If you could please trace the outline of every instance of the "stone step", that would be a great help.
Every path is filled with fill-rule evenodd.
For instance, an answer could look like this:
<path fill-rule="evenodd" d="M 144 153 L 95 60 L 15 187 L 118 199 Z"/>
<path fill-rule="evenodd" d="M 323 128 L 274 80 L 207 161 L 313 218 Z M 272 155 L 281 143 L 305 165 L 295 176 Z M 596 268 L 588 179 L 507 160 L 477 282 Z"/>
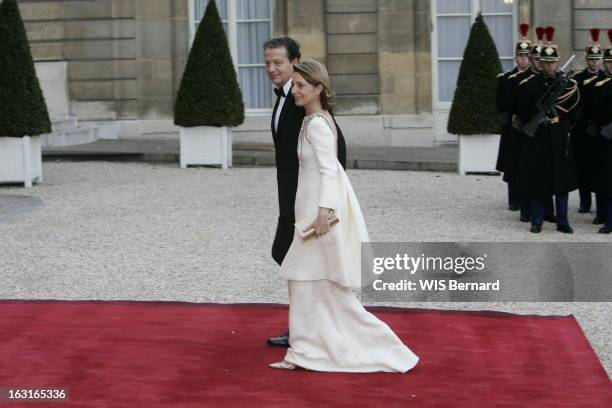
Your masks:
<path fill-rule="evenodd" d="M 243 143 L 237 142 L 239 143 L 233 143 L 233 151 L 239 150 L 250 151 L 270 151 L 274 152 L 275 149 L 273 143 Z"/>
<path fill-rule="evenodd" d="M 110 122 L 87 123 L 83 123 L 82 126 L 88 125 L 96 127 L 97 133 L 97 139 L 109 139 L 113 140 L 119 138 L 120 126 L 119 122 L 115 121 L 108 121 Z"/>
<path fill-rule="evenodd" d="M 275 166 L 275 157 L 274 148 L 272 145 L 272 151 L 258 150 L 255 149 L 251 150 L 246 150 L 244 145 L 242 148 L 244 150 L 239 150 L 235 144 L 233 150 L 233 165 L 246 166 L 262 166 L 266 167 L 271 166 Z"/>
<path fill-rule="evenodd" d="M 78 127 L 78 119 L 75 117 L 67 117 L 63 118 L 51 118 L 52 126 L 52 132 L 59 132 L 64 130 L 71 129 Z"/>
<path fill-rule="evenodd" d="M 426 148 L 358 146 L 350 146 L 348 152 L 347 167 L 361 169 L 413 170 L 426 171 L 457 172 L 457 146 L 442 146 Z M 179 163 L 179 140 L 141 140 L 119 139 L 117 140 L 99 140 L 90 144 L 78 146 L 56 147 L 48 147 L 43 150 L 43 156 L 49 160 L 114 160 L 164 162 L 170 162 Z M 233 143 L 233 166 L 275 166 L 275 154 L 273 145 L 260 143 Z"/>
<path fill-rule="evenodd" d="M 66 146 L 85 144 L 95 142 L 98 138 L 98 134 L 97 127 L 93 126 L 84 126 L 68 129 L 63 129 L 49 134 L 41 135 L 41 142 L 43 147 Z"/>

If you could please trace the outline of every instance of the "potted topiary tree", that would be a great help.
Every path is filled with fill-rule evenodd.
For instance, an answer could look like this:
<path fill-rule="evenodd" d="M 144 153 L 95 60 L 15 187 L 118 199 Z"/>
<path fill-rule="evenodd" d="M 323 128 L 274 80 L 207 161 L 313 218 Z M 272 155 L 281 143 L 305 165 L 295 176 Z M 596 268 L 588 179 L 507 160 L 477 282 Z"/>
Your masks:
<path fill-rule="evenodd" d="M 457 85 L 448 120 L 447 129 L 449 133 L 458 135 L 459 141 L 459 171 L 461 175 L 470 172 L 496 172 L 495 168 L 501 129 L 495 103 L 495 98 L 497 83 L 497 75 L 503 70 L 496 47 L 482 16 L 479 14 L 473 24 L 460 68 Z"/>
<path fill-rule="evenodd" d="M 210 0 L 200 23 L 193 42 L 179 89 L 174 114 L 174 123 L 180 127 L 180 166 L 184 168 L 190 165 L 220 164 L 223 169 L 231 165 L 231 134 L 228 127 L 239 126 L 244 120 L 244 106 L 224 29 L 214 0 Z"/>
<path fill-rule="evenodd" d="M 36 73 L 25 29 L 16 0 L 4 0 L 0 5 L 0 183 L 23 183 L 27 187 L 31 187 L 33 181 L 42 182 L 42 160 L 40 134 L 51 133 L 51 125 L 45 100 Z"/>

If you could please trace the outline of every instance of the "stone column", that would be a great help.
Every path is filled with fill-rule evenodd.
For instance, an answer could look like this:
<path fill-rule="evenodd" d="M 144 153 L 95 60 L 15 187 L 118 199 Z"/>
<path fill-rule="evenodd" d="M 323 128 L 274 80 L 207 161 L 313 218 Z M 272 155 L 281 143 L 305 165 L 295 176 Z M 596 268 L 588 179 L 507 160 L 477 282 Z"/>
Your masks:
<path fill-rule="evenodd" d="M 273 4 L 273 15 L 272 19 L 273 27 L 273 37 L 287 36 L 288 29 L 287 25 L 286 10 L 287 2 L 284 0 L 275 0 Z"/>
<path fill-rule="evenodd" d="M 378 51 L 380 87 L 380 96 L 381 114 L 402 114 L 415 113 L 417 109 L 417 98 L 418 92 L 423 90 L 416 84 L 417 68 L 415 41 L 415 0 L 378 0 Z"/>
<path fill-rule="evenodd" d="M 415 59 L 416 90 L 415 93 L 415 113 L 419 114 L 432 112 L 432 70 L 431 47 L 431 7 L 430 0 L 415 0 L 414 13 Z"/>
<path fill-rule="evenodd" d="M 173 67 L 173 37 L 171 18 L 174 8 L 174 0 L 135 0 L 135 9 L 137 48 L 136 56 L 137 60 L 138 86 L 137 94 L 139 102 L 139 119 L 168 119 L 173 117 L 174 88 Z"/>
<path fill-rule="evenodd" d="M 600 39 L 599 43 L 605 48 L 611 45 L 607 36 L 607 31 L 612 25 L 612 1 L 608 0 L 573 0 L 573 19 L 574 25 L 572 29 L 573 50 L 576 55 L 576 66 L 586 66 L 584 59 L 585 51 L 586 46 L 592 42 L 589 30 L 597 27 L 601 28 Z"/>
<path fill-rule="evenodd" d="M 299 42 L 301 46 L 302 58 L 311 58 L 325 64 L 326 62 L 326 44 L 324 20 L 324 0 L 287 0 L 285 12 L 286 20 L 286 34 Z"/>
<path fill-rule="evenodd" d="M 337 112 L 347 114 L 379 114 L 379 69 L 377 49 L 378 15 L 378 7 L 377 0 L 344 1 L 340 0 L 326 0 L 326 7 L 327 60 L 330 77 L 338 98 Z"/>
<path fill-rule="evenodd" d="M 532 2 L 532 22 L 534 27 L 541 26 L 551 26 L 555 27 L 555 35 L 552 42 L 560 47 L 560 64 L 563 64 L 573 52 L 572 35 L 572 0 L 538 0 Z"/>
<path fill-rule="evenodd" d="M 35 60 L 67 60 L 67 74 L 71 113 L 83 120 L 103 121 L 108 120 L 136 118 L 137 88 L 135 54 L 134 0 L 117 0 L 65 1 L 51 1 L 30 2 L 20 4 Z"/>
<path fill-rule="evenodd" d="M 172 44 L 171 45 L 172 53 L 171 57 L 173 62 L 172 73 L 173 78 L 174 98 L 176 97 L 184 69 L 186 65 L 190 50 L 190 29 L 189 25 L 191 24 L 189 13 L 189 0 L 172 0 L 171 21 Z"/>
<path fill-rule="evenodd" d="M 532 0 L 518 0 L 518 24 L 522 23 L 526 23 L 530 24 L 530 31 L 529 38 L 533 39 L 535 36 L 534 31 L 534 26 L 532 22 Z"/>
<path fill-rule="evenodd" d="M 64 38 L 63 11 L 63 6 L 60 2 L 46 3 L 26 3 L 20 2 L 19 5 L 20 12 L 25 25 L 30 46 L 33 58 L 36 62 L 45 61 L 64 60 L 63 42 Z"/>

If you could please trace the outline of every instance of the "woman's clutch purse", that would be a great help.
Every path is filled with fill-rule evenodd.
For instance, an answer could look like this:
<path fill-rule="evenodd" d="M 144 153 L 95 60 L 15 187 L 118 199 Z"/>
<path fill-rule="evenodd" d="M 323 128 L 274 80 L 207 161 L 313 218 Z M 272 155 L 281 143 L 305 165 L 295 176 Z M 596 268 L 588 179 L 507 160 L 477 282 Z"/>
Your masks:
<path fill-rule="evenodd" d="M 315 236 L 315 229 L 311 228 L 307 230 L 305 230 L 308 225 L 315 221 L 318 216 L 318 212 L 317 214 L 305 220 L 301 221 L 295 223 L 295 228 L 299 231 L 300 236 L 303 241 Z M 336 215 L 333 209 L 330 209 L 328 217 L 328 222 L 331 227 L 340 221 L 339 217 Z"/>

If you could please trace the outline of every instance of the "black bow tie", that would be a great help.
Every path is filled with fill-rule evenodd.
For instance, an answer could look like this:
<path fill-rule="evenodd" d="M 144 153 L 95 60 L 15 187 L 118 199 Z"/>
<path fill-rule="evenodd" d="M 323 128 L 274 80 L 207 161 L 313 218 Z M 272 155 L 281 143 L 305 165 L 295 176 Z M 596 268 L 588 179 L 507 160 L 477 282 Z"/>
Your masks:
<path fill-rule="evenodd" d="M 284 88 L 274 88 L 274 92 L 277 97 L 281 97 L 279 96 L 285 97 L 287 96 L 284 91 Z"/>

